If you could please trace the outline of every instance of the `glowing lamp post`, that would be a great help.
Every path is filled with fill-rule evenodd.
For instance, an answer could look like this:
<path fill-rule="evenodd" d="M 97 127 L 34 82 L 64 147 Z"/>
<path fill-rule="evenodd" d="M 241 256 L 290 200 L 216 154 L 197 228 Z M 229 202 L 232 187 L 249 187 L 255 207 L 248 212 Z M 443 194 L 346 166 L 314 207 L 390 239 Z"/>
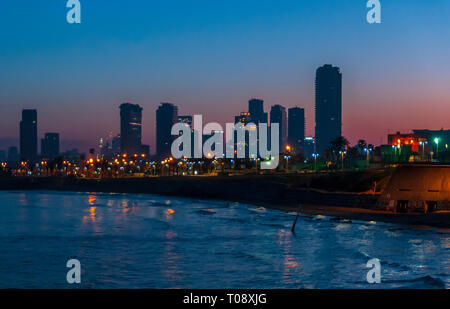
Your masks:
<path fill-rule="evenodd" d="M 439 161 L 439 138 L 435 138 L 434 141 L 436 144 L 436 160 Z"/>
<path fill-rule="evenodd" d="M 372 152 L 372 148 L 366 148 L 366 157 L 367 167 L 371 166 L 370 165 L 370 153 Z"/>
<path fill-rule="evenodd" d="M 369 167 L 369 148 L 365 147 L 367 148 L 364 149 L 366 153 L 366 167 Z"/>
<path fill-rule="evenodd" d="M 315 162 L 315 171 L 317 171 L 317 159 L 318 155 L 319 154 L 315 153 L 313 155 Z"/>
<path fill-rule="evenodd" d="M 424 157 L 424 144 L 422 140 L 421 142 L 420 140 L 419 145 L 422 146 L 422 161 Z"/>
<path fill-rule="evenodd" d="M 339 151 L 339 153 L 341 157 L 341 168 L 343 172 L 344 170 L 344 155 L 347 153 L 344 151 Z"/>
<path fill-rule="evenodd" d="M 286 145 L 286 147 L 285 147 L 287 155 L 285 156 L 286 162 L 286 174 L 289 170 L 288 166 L 289 162 L 290 154 L 291 150 L 291 146 L 290 145 Z"/>

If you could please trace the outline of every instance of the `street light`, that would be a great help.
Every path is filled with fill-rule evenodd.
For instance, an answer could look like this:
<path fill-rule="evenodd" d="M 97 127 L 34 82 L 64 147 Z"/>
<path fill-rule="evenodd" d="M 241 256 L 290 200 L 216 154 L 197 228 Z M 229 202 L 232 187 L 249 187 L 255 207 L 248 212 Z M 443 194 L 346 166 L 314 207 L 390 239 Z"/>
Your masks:
<path fill-rule="evenodd" d="M 422 161 L 424 158 L 424 144 L 422 140 L 421 142 L 420 140 L 419 145 L 422 146 Z"/>
<path fill-rule="evenodd" d="M 314 153 L 313 155 L 315 162 L 315 171 L 317 171 L 317 160 L 318 154 Z"/>
<path fill-rule="evenodd" d="M 339 153 L 341 156 L 341 166 L 343 172 L 344 170 L 344 155 L 347 153 L 344 151 L 340 151 Z"/>
<path fill-rule="evenodd" d="M 286 162 L 286 173 L 290 172 L 289 171 L 288 165 L 289 163 L 290 154 L 291 150 L 291 146 L 290 145 L 286 145 L 285 148 L 287 155 L 285 156 Z"/>
<path fill-rule="evenodd" d="M 288 173 L 288 168 L 289 160 L 290 156 L 289 155 L 285 155 L 284 158 L 286 161 L 286 173 Z"/>
<path fill-rule="evenodd" d="M 439 161 L 439 138 L 435 138 L 434 141 L 436 144 L 436 160 Z"/>
<path fill-rule="evenodd" d="M 366 153 L 366 164 L 368 168 L 369 166 L 369 148 L 367 147 L 364 149 Z"/>

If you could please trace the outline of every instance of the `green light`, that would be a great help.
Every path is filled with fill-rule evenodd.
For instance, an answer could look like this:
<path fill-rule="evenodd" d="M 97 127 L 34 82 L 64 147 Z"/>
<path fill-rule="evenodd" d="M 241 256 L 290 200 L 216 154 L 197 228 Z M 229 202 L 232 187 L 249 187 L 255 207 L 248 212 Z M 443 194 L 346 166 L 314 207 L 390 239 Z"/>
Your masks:
<path fill-rule="evenodd" d="M 434 141 L 437 145 L 439 143 L 439 139 L 437 138 L 435 138 Z"/>

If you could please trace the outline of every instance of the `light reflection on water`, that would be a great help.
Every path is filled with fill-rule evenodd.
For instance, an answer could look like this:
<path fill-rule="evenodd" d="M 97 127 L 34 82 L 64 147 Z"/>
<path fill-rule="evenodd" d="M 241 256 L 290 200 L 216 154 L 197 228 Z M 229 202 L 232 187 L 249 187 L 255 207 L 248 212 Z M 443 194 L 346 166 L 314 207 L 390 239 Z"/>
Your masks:
<path fill-rule="evenodd" d="M 295 215 L 259 207 L 218 201 L 203 201 L 147 195 L 52 192 L 0 192 L 0 288 L 68 288 L 65 265 L 68 259 L 78 258 L 82 266 L 82 288 L 332 288 L 450 288 L 450 235 L 448 231 L 435 229 L 410 229 L 378 222 L 341 222 L 322 216 L 300 216 L 294 235 L 290 230 Z M 381 260 L 383 283 L 374 287 L 365 281 L 367 271 L 366 262 L 373 257 Z"/>

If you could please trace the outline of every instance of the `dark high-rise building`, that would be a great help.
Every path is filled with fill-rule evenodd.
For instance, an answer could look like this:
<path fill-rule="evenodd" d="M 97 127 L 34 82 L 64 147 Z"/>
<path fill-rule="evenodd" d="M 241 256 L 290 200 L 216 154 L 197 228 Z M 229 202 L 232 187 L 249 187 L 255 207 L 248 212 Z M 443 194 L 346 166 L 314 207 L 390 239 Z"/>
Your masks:
<path fill-rule="evenodd" d="M 84 154 L 80 154 L 78 150 L 79 149 L 73 148 L 75 149 L 67 150 L 61 154 L 62 157 L 66 159 L 73 160 L 80 160 L 80 159 L 84 160 Z"/>
<path fill-rule="evenodd" d="M 173 141 L 176 137 L 171 135 L 171 131 L 172 127 L 178 120 L 178 107 L 170 103 L 161 103 L 156 112 L 156 146 L 157 155 L 161 157 L 167 156 L 171 156 L 171 146 Z"/>
<path fill-rule="evenodd" d="M 302 146 L 304 142 L 305 136 L 305 113 L 303 108 L 294 107 L 289 109 L 288 110 L 288 142 L 294 149 L 297 154 L 302 153 Z"/>
<path fill-rule="evenodd" d="M 37 136 L 37 111 L 33 109 L 24 109 L 22 112 L 22 119 L 20 123 L 20 153 L 21 159 L 26 160 L 36 160 L 37 156 L 37 143 L 38 145 Z"/>
<path fill-rule="evenodd" d="M 328 64 L 316 69 L 315 90 L 315 116 L 316 126 L 315 130 L 317 151 L 320 155 L 327 149 L 331 141 L 342 135 L 342 75 L 339 68 Z"/>
<path fill-rule="evenodd" d="M 119 134 L 112 138 L 112 150 L 111 150 L 113 155 L 116 155 L 120 153 L 121 151 L 121 139 L 120 134 Z"/>
<path fill-rule="evenodd" d="M 316 150 L 315 138 L 313 137 L 305 137 L 302 148 L 303 152 L 304 157 L 310 160 L 315 158 Z"/>
<path fill-rule="evenodd" d="M 248 112 L 241 112 L 240 115 L 236 116 L 235 117 L 235 124 L 242 123 L 244 125 L 246 125 L 251 122 L 250 115 Z"/>
<path fill-rule="evenodd" d="M 7 159 L 6 151 L 2 150 L 0 150 L 0 162 L 2 162 L 2 163 L 6 161 Z"/>
<path fill-rule="evenodd" d="M 270 120 L 271 126 L 274 122 L 279 124 L 279 141 L 280 153 L 285 151 L 284 150 L 285 145 L 286 147 L 287 131 L 287 117 L 285 107 L 282 106 L 278 104 L 275 105 L 271 107 L 270 116 Z"/>
<path fill-rule="evenodd" d="M 49 159 L 51 159 L 55 158 L 59 156 L 59 147 L 60 143 L 59 138 L 59 133 L 45 133 L 45 135 L 43 139 L 41 139 L 41 153 L 42 157 Z"/>
<path fill-rule="evenodd" d="M 177 121 L 178 122 L 184 123 L 192 128 L 193 120 L 192 116 L 188 115 L 184 115 L 182 116 L 178 116 Z"/>
<path fill-rule="evenodd" d="M 249 108 L 249 118 L 248 120 L 253 123 L 256 124 L 257 136 L 257 142 L 259 145 L 260 139 L 259 124 L 263 123 L 268 125 L 268 113 L 264 113 L 264 101 L 261 99 L 256 99 L 254 98 L 249 100 L 248 104 Z M 266 137 L 270 142 L 270 133 L 268 130 L 268 134 Z"/>
<path fill-rule="evenodd" d="M 178 123 L 182 123 L 190 130 L 191 138 L 191 143 L 190 147 L 191 155 L 192 157 L 193 155 L 195 144 L 195 137 L 197 133 L 194 131 L 193 126 L 193 117 L 190 115 L 181 115 L 183 116 L 178 116 L 177 121 Z M 184 131 L 180 131 L 180 135 L 182 135 Z M 203 141 L 204 143 L 204 138 Z"/>
<path fill-rule="evenodd" d="M 142 108 L 137 104 L 125 103 L 120 105 L 121 125 L 121 136 L 120 140 L 121 144 L 121 152 L 124 154 L 140 154 L 142 151 Z"/>
<path fill-rule="evenodd" d="M 7 161 L 12 164 L 16 163 L 20 161 L 20 156 L 17 147 L 13 146 L 8 148 L 8 154 Z"/>
<path fill-rule="evenodd" d="M 263 123 L 267 123 L 268 121 L 268 114 L 264 112 L 264 108 L 263 105 L 264 101 L 260 99 L 250 99 L 249 102 L 249 107 L 250 121 L 256 124 Z"/>
<path fill-rule="evenodd" d="M 139 152 L 143 155 L 147 155 L 146 156 L 150 155 L 150 146 L 148 145 L 142 145 L 141 148 L 141 152 Z"/>
<path fill-rule="evenodd" d="M 245 132 L 245 140 L 241 141 L 242 140 L 238 140 L 238 136 L 236 131 L 232 134 L 234 134 L 234 146 L 233 146 L 236 151 L 241 151 L 239 152 L 245 151 L 245 156 L 248 157 L 250 156 L 249 152 L 250 142 L 249 138 L 250 134 L 250 131 L 256 131 L 256 134 L 258 134 L 257 130 L 257 126 L 255 122 L 251 117 L 250 112 L 241 112 L 239 116 L 235 116 L 235 125 L 240 123 L 241 124 L 246 127 L 247 127 L 248 131 Z M 248 127 L 249 123 L 253 123 L 254 124 Z M 227 147 L 229 146 L 228 144 Z"/>

